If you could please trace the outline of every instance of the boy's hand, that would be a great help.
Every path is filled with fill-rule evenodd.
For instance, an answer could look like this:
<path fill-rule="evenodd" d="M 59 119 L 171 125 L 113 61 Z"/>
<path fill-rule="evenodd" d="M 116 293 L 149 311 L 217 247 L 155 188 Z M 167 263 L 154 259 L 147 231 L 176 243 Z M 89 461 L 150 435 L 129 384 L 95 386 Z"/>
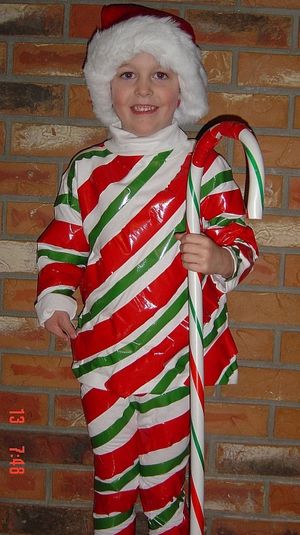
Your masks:
<path fill-rule="evenodd" d="M 176 234 L 175 237 L 181 242 L 180 249 L 183 266 L 188 270 L 199 272 L 205 274 L 219 274 L 225 278 L 229 278 L 233 275 L 234 267 L 233 259 L 229 251 L 219 246 L 210 238 L 202 234 Z"/>
<path fill-rule="evenodd" d="M 64 311 L 57 311 L 47 320 L 46 320 L 44 324 L 46 329 L 51 333 L 66 341 L 70 339 L 75 339 L 77 335 L 76 336 L 76 331 L 73 325 L 70 320 L 68 313 Z"/>

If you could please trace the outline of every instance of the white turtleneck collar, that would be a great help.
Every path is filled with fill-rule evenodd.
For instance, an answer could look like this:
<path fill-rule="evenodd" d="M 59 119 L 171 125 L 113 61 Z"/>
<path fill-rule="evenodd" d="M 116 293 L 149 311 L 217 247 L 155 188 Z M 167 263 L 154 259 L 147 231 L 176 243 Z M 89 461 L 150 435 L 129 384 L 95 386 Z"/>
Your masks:
<path fill-rule="evenodd" d="M 111 138 L 106 141 L 105 144 L 106 148 L 112 152 L 121 155 L 149 155 L 168 150 L 179 148 L 187 152 L 192 149 L 193 141 L 188 140 L 186 135 L 179 127 L 175 122 L 152 135 L 143 137 L 139 137 L 122 129 L 120 124 L 115 124 L 109 127 Z"/>

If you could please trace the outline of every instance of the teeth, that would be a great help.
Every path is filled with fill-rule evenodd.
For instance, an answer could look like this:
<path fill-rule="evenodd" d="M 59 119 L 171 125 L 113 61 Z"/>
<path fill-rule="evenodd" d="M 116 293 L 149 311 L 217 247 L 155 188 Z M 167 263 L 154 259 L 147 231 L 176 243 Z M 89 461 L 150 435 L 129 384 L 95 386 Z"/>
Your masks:
<path fill-rule="evenodd" d="M 142 112 L 153 111 L 157 108 L 155 106 L 147 105 L 137 105 L 132 107 L 135 111 Z"/>

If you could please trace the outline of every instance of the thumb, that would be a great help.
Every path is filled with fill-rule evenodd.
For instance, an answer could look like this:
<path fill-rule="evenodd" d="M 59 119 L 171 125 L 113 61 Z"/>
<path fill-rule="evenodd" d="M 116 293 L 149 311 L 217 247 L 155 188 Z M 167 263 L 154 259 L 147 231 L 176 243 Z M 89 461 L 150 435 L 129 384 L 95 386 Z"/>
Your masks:
<path fill-rule="evenodd" d="M 184 232 L 182 233 L 175 233 L 175 238 L 180 241 L 181 241 L 182 237 L 187 233 Z"/>
<path fill-rule="evenodd" d="M 70 339 L 75 339 L 77 335 L 76 331 L 74 327 L 69 318 L 63 318 L 63 321 L 61 321 L 61 329 L 67 334 Z"/>

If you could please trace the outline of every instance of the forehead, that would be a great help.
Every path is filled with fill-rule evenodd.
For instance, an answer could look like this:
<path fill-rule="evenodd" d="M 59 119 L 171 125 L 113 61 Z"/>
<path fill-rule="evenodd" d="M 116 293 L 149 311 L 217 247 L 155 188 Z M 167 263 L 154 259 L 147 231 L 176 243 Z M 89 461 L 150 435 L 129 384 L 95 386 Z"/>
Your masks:
<path fill-rule="evenodd" d="M 162 68 L 166 69 L 152 54 L 145 52 L 140 52 L 140 53 L 122 63 L 119 67 L 119 68 L 126 67 L 130 66 L 138 68 L 140 67 L 155 68 Z M 171 71 L 173 69 L 167 69 Z"/>

